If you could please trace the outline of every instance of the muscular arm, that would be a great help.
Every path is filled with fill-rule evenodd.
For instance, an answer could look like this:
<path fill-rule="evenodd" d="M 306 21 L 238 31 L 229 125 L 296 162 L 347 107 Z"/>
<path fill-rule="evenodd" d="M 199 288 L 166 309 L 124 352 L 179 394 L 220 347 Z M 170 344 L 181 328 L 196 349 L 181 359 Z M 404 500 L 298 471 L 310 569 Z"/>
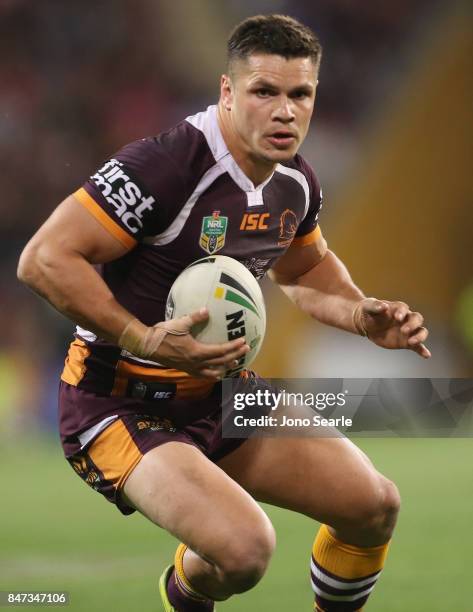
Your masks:
<path fill-rule="evenodd" d="M 18 274 L 19 279 L 47 300 L 60 312 L 73 321 L 111 342 L 116 343 L 125 327 L 134 317 L 116 301 L 112 293 L 94 268 L 92 264 L 106 263 L 122 256 L 129 250 L 104 229 L 99 223 L 72 195 L 65 199 L 33 237 L 26 246 L 19 261 Z"/>
<path fill-rule="evenodd" d="M 204 310 L 150 328 L 143 324 L 117 302 L 107 285 L 94 268 L 94 264 L 105 263 L 122 257 L 129 250 L 104 229 L 101 225 L 73 196 L 69 196 L 54 212 L 28 243 L 21 256 L 18 268 L 18 277 L 34 291 L 46 299 L 59 311 L 71 320 L 101 337 L 128 350 L 137 356 L 158 361 L 164 365 L 183 370 L 195 375 L 217 378 L 249 349 L 242 338 L 218 345 L 203 344 L 194 340 L 190 333 L 192 325 L 206 320 L 209 314 Z"/>
<path fill-rule="evenodd" d="M 412 350 L 424 358 L 430 358 L 430 353 L 423 343 L 428 335 L 428 331 L 423 325 L 423 317 L 420 313 L 412 312 L 404 302 L 393 302 L 365 297 L 361 290 L 354 284 L 345 266 L 335 254 L 327 248 L 326 242 L 319 232 L 317 240 L 310 245 L 300 246 L 294 242 L 270 272 L 270 276 L 301 310 L 323 323 L 348 331 L 366 336 L 377 345 L 384 348 L 397 349 L 404 348 Z"/>
<path fill-rule="evenodd" d="M 335 254 L 327 248 L 326 242 L 321 233 L 315 243 L 305 246 L 291 245 L 286 253 L 276 264 L 270 272 L 271 279 L 279 285 L 286 295 L 303 311 L 323 323 L 348 331 L 357 333 L 353 323 L 353 312 L 356 305 L 364 296 L 360 289 L 354 284 L 345 266 Z"/>

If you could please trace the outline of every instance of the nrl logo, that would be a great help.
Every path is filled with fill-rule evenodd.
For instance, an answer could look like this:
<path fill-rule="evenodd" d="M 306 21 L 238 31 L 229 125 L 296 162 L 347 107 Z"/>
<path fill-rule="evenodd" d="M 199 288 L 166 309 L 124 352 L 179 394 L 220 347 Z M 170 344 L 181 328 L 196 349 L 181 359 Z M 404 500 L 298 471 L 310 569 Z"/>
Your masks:
<path fill-rule="evenodd" d="M 228 217 L 220 217 L 220 211 L 214 211 L 211 216 L 203 217 L 201 234 L 199 240 L 199 244 L 202 249 L 211 255 L 222 249 L 225 243 L 225 239 L 228 223 Z"/>

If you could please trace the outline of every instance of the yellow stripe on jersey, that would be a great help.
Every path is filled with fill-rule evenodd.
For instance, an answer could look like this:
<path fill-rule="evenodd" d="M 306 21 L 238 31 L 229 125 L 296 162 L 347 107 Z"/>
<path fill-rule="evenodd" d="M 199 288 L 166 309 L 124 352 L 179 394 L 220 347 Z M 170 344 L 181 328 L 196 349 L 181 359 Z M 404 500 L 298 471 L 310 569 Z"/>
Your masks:
<path fill-rule="evenodd" d="M 84 341 L 76 338 L 70 345 L 64 368 L 60 379 L 73 386 L 77 386 L 83 378 L 86 372 L 85 360 L 89 357 L 91 352 Z"/>
<path fill-rule="evenodd" d="M 88 210 L 105 229 L 127 248 L 131 249 L 135 247 L 138 242 L 133 238 L 124 230 L 110 217 L 106 213 L 93 198 L 89 195 L 87 191 L 82 187 L 73 194 L 76 199 Z"/>
<path fill-rule="evenodd" d="M 297 237 L 297 236 L 293 239 L 292 244 L 299 246 L 307 246 L 317 241 L 321 235 L 321 230 L 319 225 L 313 231 L 305 235 Z"/>

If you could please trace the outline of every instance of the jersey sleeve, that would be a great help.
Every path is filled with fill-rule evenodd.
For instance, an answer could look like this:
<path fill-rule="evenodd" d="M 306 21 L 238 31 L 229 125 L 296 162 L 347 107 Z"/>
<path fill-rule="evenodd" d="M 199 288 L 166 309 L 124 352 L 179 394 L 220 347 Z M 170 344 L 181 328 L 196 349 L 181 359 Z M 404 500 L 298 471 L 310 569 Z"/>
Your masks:
<path fill-rule="evenodd" d="M 178 197 L 180 184 L 182 184 L 180 173 L 174 161 L 164 149 L 152 138 L 134 142 L 124 147 L 103 165 L 74 195 L 102 225 L 110 233 L 128 248 L 132 248 L 144 237 L 158 234 L 165 229 L 173 194 Z"/>
<path fill-rule="evenodd" d="M 305 161 L 301 159 L 303 172 L 307 179 L 309 187 L 309 205 L 305 216 L 299 225 L 294 238 L 293 242 L 300 246 L 304 246 L 316 241 L 321 232 L 318 224 L 319 214 L 322 207 L 322 190 L 318 180 L 313 170 Z"/>

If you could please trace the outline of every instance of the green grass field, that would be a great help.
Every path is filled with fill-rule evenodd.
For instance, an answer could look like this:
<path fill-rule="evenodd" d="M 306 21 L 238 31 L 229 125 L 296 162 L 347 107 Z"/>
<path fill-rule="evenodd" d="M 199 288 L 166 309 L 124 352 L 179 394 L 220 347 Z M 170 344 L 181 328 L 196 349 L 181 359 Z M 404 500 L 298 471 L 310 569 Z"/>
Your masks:
<path fill-rule="evenodd" d="M 72 601 L 66 609 L 73 611 L 151 612 L 160 610 L 156 586 L 158 574 L 173 557 L 175 540 L 136 514 L 126 518 L 84 484 L 64 461 L 56 443 L 31 443 L 26 454 L 19 456 L 12 446 L 0 451 L 2 486 L 0 513 L 0 590 L 68 590 Z M 473 557 L 473 494 L 472 441 L 468 439 L 378 439 L 362 441 L 360 445 L 371 457 L 380 470 L 397 482 L 403 498 L 403 509 L 386 570 L 367 608 L 374 612 L 468 612 L 472 611 Z M 256 588 L 219 606 L 225 612 L 252 611 L 291 612 L 310 611 L 312 598 L 308 580 L 308 559 L 316 526 L 309 519 L 278 509 L 266 507 L 278 533 L 278 547 L 267 575 Z"/>

